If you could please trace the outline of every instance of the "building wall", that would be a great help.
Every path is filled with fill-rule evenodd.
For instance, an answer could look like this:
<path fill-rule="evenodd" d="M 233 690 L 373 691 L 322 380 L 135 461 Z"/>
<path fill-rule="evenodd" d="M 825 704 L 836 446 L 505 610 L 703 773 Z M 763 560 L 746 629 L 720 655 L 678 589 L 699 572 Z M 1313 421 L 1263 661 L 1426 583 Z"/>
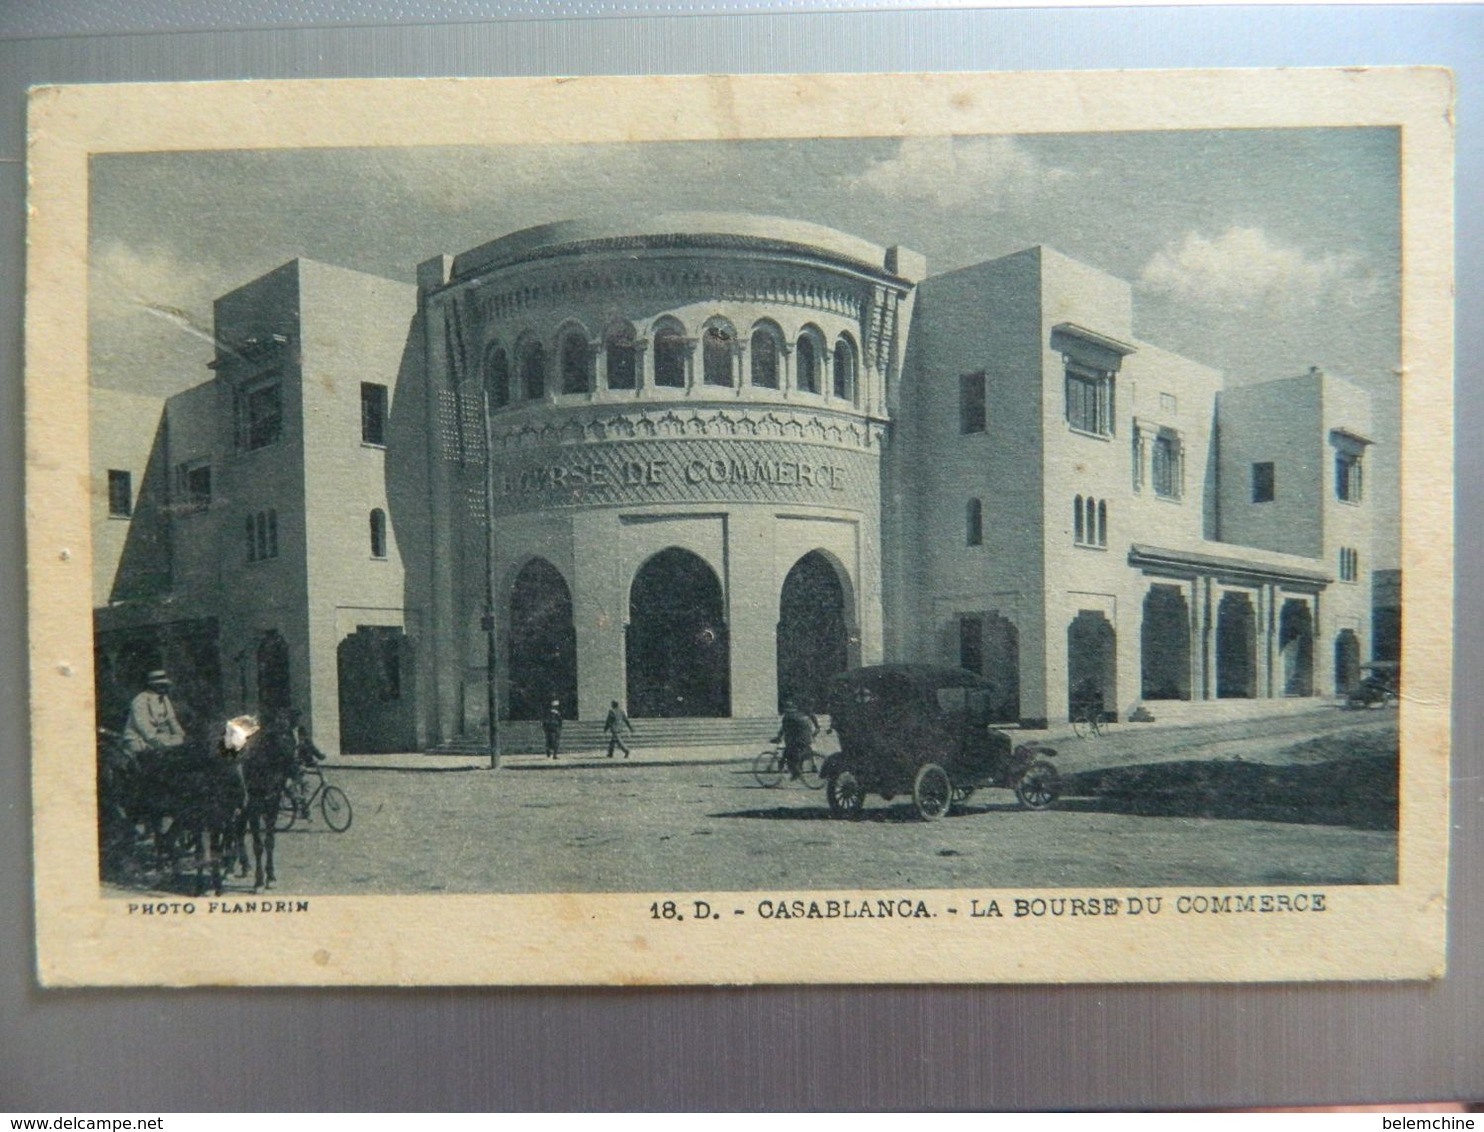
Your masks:
<path fill-rule="evenodd" d="M 229 709 L 261 711 L 265 691 L 259 680 L 259 658 L 278 636 L 288 646 L 289 696 L 294 705 L 310 709 L 308 610 L 304 467 L 306 450 L 302 390 L 299 261 L 293 261 L 221 297 L 215 305 L 217 395 L 214 416 L 223 473 L 217 545 L 220 565 L 221 643 Z M 280 390 L 281 428 L 278 441 L 252 450 L 238 444 L 233 394 L 276 382 Z M 276 519 L 277 553 L 262 557 L 248 553 L 245 524 L 260 515 Z"/>
<path fill-rule="evenodd" d="M 95 607 L 160 590 L 169 583 L 170 562 L 167 521 L 159 498 L 147 488 L 147 479 L 160 477 L 164 462 L 163 399 L 138 395 L 115 389 L 93 387 L 90 391 L 90 459 L 93 603 Z M 131 481 L 131 516 L 110 516 L 109 470 L 128 471 Z M 127 569 L 123 569 L 127 546 L 129 559 Z"/>
<path fill-rule="evenodd" d="M 1225 389 L 1219 399 L 1218 540 L 1313 558 L 1323 555 L 1322 492 L 1324 484 L 1321 383 L 1305 376 Z M 1274 470 L 1273 499 L 1263 502 L 1253 500 L 1253 465 L 1271 463 Z"/>
<path fill-rule="evenodd" d="M 399 524 L 409 509 L 391 506 L 386 467 L 393 420 L 402 412 L 400 382 L 410 352 L 421 353 L 421 342 L 408 343 L 417 301 L 415 286 L 309 261 L 300 261 L 301 389 L 303 412 L 305 495 L 305 557 L 309 651 L 309 700 L 315 737 L 324 749 L 338 749 L 341 728 L 337 653 L 342 641 L 362 624 L 402 629 L 413 638 L 415 650 L 421 642 L 420 607 L 408 609 Z M 387 387 L 387 442 L 373 445 L 362 440 L 362 382 Z M 373 557 L 369 522 L 373 509 L 387 515 L 385 555 Z M 409 672 L 397 695 L 416 697 L 416 686 Z"/>
<path fill-rule="evenodd" d="M 959 616 L 995 610 L 1018 627 L 1021 675 L 1044 668 L 1044 634 L 1041 630 L 1041 593 L 1044 585 L 1043 526 L 1044 481 L 1040 323 L 1040 249 L 926 279 L 919 287 L 902 406 L 906 466 L 913 486 L 898 501 L 908 516 L 909 545 L 914 549 L 915 632 L 904 634 L 902 659 L 959 663 Z M 960 419 L 961 377 L 983 371 L 985 378 L 985 431 L 965 434 Z M 983 544 L 967 546 L 967 508 L 972 498 L 983 505 Z M 1021 713 L 1030 716 L 1045 714 L 1040 688 L 1021 678 Z"/>

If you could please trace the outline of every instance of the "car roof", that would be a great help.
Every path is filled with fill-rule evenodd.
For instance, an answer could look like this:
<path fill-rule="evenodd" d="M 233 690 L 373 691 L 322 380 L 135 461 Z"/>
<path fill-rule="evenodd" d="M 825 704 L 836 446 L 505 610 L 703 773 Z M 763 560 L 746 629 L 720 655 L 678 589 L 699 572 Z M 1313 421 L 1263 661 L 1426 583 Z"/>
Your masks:
<path fill-rule="evenodd" d="M 893 675 L 903 677 L 920 686 L 940 688 L 945 687 L 988 687 L 990 683 L 981 676 L 966 669 L 937 665 L 898 663 L 891 663 L 853 669 L 835 676 L 832 681 L 839 683 L 853 684 Z"/>

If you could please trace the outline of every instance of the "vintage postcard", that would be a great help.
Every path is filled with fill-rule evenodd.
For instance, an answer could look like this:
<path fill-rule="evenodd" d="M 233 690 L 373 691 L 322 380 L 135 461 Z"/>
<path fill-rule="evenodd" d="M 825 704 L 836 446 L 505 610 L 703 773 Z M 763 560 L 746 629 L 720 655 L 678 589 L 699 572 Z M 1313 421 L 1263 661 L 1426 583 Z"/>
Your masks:
<path fill-rule="evenodd" d="M 1339 70 L 266 82 L 37 88 L 30 97 L 27 417 L 37 958 L 42 984 L 540 984 L 1172 981 L 1430 978 L 1444 971 L 1452 603 L 1452 84 L 1443 70 Z"/>

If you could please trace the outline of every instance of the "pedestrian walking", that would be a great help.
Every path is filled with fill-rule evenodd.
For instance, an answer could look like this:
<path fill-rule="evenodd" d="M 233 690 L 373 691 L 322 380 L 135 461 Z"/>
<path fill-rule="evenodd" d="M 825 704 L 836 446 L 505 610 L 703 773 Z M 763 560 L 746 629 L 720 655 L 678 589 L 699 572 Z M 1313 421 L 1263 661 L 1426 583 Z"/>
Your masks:
<path fill-rule="evenodd" d="M 621 739 L 621 728 L 626 727 L 631 734 L 635 731 L 629 718 L 620 706 L 618 700 L 613 700 L 611 704 L 602 730 L 609 735 L 607 758 L 613 758 L 615 748 L 623 750 L 625 760 L 630 756 L 630 749 Z"/>
<path fill-rule="evenodd" d="M 546 753 L 548 758 L 557 759 L 558 755 L 563 721 L 560 701 L 553 699 L 543 718 L 542 724 L 545 737 Z"/>

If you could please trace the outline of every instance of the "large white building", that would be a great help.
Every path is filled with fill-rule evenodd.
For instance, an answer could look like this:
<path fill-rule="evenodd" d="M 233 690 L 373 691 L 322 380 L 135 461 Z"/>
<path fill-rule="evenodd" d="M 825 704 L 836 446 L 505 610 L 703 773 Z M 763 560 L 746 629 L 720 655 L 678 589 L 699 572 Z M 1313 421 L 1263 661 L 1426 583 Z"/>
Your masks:
<path fill-rule="evenodd" d="M 415 287 L 301 260 L 219 299 L 213 375 L 163 403 L 96 390 L 94 415 L 95 543 L 100 713 L 117 712 L 145 669 L 168 663 L 197 713 L 293 705 L 306 713 L 322 746 L 350 751 L 408 750 L 483 739 L 491 687 L 502 720 L 531 721 L 555 698 L 569 718 L 597 722 L 616 698 L 637 718 L 717 720 L 716 737 L 753 728 L 789 696 L 814 707 L 831 672 L 884 659 L 950 662 L 981 671 L 997 685 L 1002 720 L 1044 727 L 1090 691 L 1122 717 L 1150 701 L 1298 698 L 1344 692 L 1370 650 L 1371 511 L 1362 486 L 1371 429 L 1367 394 L 1320 371 L 1227 390 L 1217 372 L 1135 339 L 1129 284 L 1042 247 L 935 277 L 920 256 L 808 224 L 751 216 L 684 215 L 633 227 L 569 222 L 530 229 L 419 267 Z"/>

